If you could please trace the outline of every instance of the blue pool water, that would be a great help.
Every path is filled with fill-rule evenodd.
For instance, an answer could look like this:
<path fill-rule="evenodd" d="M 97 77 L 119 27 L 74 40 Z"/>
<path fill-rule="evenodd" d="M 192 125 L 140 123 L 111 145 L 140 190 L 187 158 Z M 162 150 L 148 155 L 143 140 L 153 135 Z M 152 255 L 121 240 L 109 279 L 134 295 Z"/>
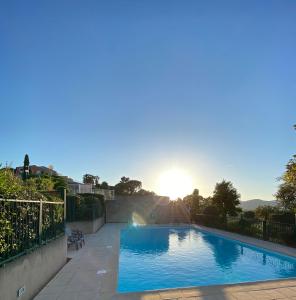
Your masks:
<path fill-rule="evenodd" d="M 137 226 L 121 230 L 118 282 L 118 292 L 142 291 L 158 289 L 226 284 L 248 282 L 296 277 L 296 259 L 242 243 L 190 227 Z"/>

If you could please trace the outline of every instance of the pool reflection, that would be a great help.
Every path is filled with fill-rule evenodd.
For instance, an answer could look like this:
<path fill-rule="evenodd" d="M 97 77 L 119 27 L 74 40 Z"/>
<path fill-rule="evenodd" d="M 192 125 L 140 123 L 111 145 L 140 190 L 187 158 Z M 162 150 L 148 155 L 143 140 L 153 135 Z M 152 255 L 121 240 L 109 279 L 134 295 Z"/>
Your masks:
<path fill-rule="evenodd" d="M 121 237 L 121 248 L 127 250 L 136 254 L 161 254 L 167 252 L 169 248 L 169 232 L 166 228 L 158 229 L 153 230 L 153 229 L 146 230 L 140 226 L 128 230 L 126 235 L 124 231 Z"/>
<path fill-rule="evenodd" d="M 245 263 L 248 262 L 253 262 L 255 261 L 264 268 L 265 267 L 274 269 L 272 270 L 281 277 L 289 277 L 295 275 L 296 271 L 296 263 L 290 259 L 284 260 L 276 254 L 271 255 L 267 253 L 256 250 L 249 246 L 245 246 L 223 238 L 217 238 L 217 236 L 210 235 L 206 234 L 202 234 L 202 238 L 204 242 L 206 242 L 212 251 L 215 259 L 216 264 L 222 269 L 229 268 L 235 263 L 241 264 L 244 259 Z"/>
<path fill-rule="evenodd" d="M 210 235 L 204 235 L 203 233 L 202 238 L 205 241 L 212 251 L 217 265 L 223 269 L 227 268 L 231 268 L 232 264 L 236 262 L 239 258 L 241 251 L 242 251 L 237 244 L 227 240 L 218 238 L 216 236 Z"/>

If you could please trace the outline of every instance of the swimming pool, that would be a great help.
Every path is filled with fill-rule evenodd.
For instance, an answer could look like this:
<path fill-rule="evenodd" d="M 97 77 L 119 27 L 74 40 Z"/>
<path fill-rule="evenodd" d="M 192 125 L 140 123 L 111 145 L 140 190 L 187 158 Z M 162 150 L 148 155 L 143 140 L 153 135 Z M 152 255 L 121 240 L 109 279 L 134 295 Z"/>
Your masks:
<path fill-rule="evenodd" d="M 122 292 L 130 292 L 160 289 L 227 284 L 261 281 L 296 277 L 296 259 L 220 236 L 192 227 L 140 226 L 121 229 L 119 264 L 117 291 Z"/>

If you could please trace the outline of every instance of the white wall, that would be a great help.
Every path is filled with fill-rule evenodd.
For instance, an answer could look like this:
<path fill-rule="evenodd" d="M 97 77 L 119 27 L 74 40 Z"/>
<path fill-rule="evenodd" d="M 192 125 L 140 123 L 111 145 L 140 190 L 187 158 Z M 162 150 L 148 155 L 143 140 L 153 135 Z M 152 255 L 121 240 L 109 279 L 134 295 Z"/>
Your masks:
<path fill-rule="evenodd" d="M 73 230 L 79 230 L 83 232 L 85 234 L 91 234 L 97 232 L 104 224 L 104 217 L 100 217 L 102 218 L 98 218 L 92 221 L 82 221 L 68 222 L 67 221 L 66 226 Z"/>
<path fill-rule="evenodd" d="M 33 298 L 49 281 L 62 267 L 66 263 L 67 255 L 67 247 L 66 238 L 64 235 L 63 237 L 56 239 L 32 252 L 31 253 L 20 257 L 14 261 L 8 263 L 3 267 L 0 268 L 0 300 L 28 300 Z M 19 299 L 17 296 L 17 290 L 24 286 L 25 288 L 25 292 Z"/>

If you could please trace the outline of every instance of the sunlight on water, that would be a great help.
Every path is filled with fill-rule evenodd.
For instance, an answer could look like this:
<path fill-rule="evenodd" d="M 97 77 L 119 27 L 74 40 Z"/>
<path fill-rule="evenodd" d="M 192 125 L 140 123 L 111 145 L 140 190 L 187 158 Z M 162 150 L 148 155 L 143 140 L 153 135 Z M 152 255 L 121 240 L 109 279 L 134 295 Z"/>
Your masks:
<path fill-rule="evenodd" d="M 146 222 L 144 218 L 142 216 L 135 212 L 133 212 L 132 217 L 132 222 L 133 226 L 144 225 L 146 224 Z"/>

